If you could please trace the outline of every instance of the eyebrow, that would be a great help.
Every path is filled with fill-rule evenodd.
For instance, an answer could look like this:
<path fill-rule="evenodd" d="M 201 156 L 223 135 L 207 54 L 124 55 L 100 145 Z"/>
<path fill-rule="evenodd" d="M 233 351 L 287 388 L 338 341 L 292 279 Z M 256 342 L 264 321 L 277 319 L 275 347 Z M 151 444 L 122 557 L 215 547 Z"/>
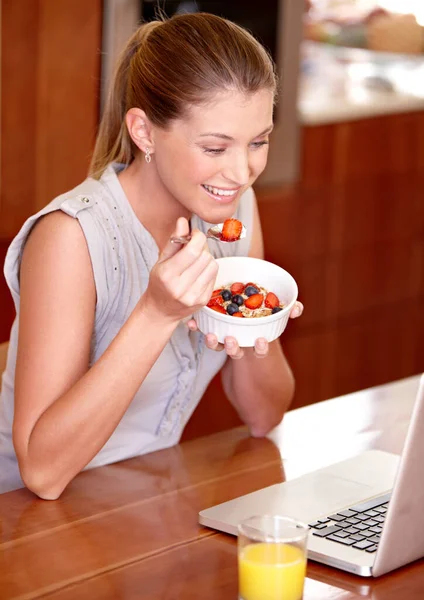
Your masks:
<path fill-rule="evenodd" d="M 234 138 L 225 134 L 216 132 L 210 132 L 202 134 L 201 133 L 200 137 L 215 137 L 226 140 L 233 141 L 234 141 Z M 270 133 L 273 129 L 273 124 L 266 129 L 255 137 L 256 138 Z"/>

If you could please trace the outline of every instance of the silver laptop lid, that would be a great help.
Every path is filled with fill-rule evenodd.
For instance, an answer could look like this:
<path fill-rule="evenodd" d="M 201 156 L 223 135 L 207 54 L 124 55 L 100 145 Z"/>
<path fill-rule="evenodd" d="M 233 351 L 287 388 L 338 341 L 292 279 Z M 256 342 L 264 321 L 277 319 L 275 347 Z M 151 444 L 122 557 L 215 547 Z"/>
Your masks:
<path fill-rule="evenodd" d="M 408 431 L 385 522 L 378 547 L 372 572 L 375 577 L 418 559 L 424 557 L 424 517 L 423 513 L 424 499 L 424 375 L 422 375 Z"/>

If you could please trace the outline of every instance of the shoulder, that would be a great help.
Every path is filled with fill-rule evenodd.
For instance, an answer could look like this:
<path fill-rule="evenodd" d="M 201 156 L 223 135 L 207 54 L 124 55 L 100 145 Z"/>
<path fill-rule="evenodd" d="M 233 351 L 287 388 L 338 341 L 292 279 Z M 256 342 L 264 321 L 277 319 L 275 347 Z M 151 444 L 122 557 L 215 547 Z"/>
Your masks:
<path fill-rule="evenodd" d="M 18 248 L 26 254 L 28 249 L 32 252 L 36 251 L 42 253 L 54 252 L 60 259 L 59 252 L 62 257 L 67 253 L 73 255 L 75 260 L 82 258 L 86 259 L 88 255 L 84 229 L 81 224 L 81 216 L 94 212 L 99 199 L 102 186 L 98 181 L 88 178 L 71 190 L 58 196 L 40 211 L 28 219 L 17 237 L 19 239 Z"/>
<path fill-rule="evenodd" d="M 18 236 L 19 240 L 18 249 L 26 251 L 27 246 L 40 252 L 50 252 L 60 253 L 63 259 L 67 253 L 76 260 L 88 260 L 97 256 L 99 247 L 109 240 L 113 223 L 114 212 L 111 207 L 114 203 L 106 187 L 99 181 L 89 178 L 76 187 L 66 193 L 59 196 L 38 213 L 30 218 L 24 226 Z"/>
<path fill-rule="evenodd" d="M 74 279 L 81 286 L 85 280 L 90 286 L 93 281 L 90 258 L 84 234 L 77 220 L 60 211 L 55 211 L 45 215 L 37 221 L 28 236 L 22 254 L 21 269 L 26 272 L 31 272 L 42 281 L 46 277 L 53 277 L 56 283 L 61 282 L 65 279 Z"/>
<path fill-rule="evenodd" d="M 32 331 L 31 318 L 35 319 L 45 332 L 59 331 L 70 323 L 92 323 L 95 314 L 97 298 L 96 285 L 89 252 L 84 236 L 78 221 L 59 211 L 55 211 L 46 215 L 37 221 L 28 237 L 22 253 L 21 263 L 17 273 L 18 285 L 20 324 L 25 331 Z"/>
<path fill-rule="evenodd" d="M 28 235 L 25 245 L 25 252 L 28 247 L 37 247 L 39 246 L 47 251 L 52 244 L 56 250 L 60 248 L 74 250 L 84 244 L 84 235 L 77 219 L 71 217 L 60 210 L 56 210 L 41 216 L 36 221 Z"/>
<path fill-rule="evenodd" d="M 87 210 L 94 207 L 101 193 L 101 183 L 91 179 L 87 179 L 76 187 L 69 191 L 54 198 L 50 203 L 27 219 L 9 246 L 7 261 L 19 264 L 22 253 L 30 238 L 40 238 L 42 234 L 48 235 L 49 239 L 56 238 L 58 242 L 60 235 L 81 237 L 81 228 L 78 224 L 81 213 L 92 212 Z"/>

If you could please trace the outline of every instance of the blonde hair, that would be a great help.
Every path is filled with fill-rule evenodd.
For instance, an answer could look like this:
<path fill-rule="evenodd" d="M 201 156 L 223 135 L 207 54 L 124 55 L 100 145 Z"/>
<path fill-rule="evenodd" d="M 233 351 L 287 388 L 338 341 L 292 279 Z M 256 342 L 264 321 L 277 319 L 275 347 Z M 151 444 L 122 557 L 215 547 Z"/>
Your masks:
<path fill-rule="evenodd" d="M 277 83 L 275 69 L 271 58 L 261 44 L 246 30 L 230 21 L 208 13 L 179 14 L 163 21 L 154 21 L 141 25 L 129 40 L 118 61 L 101 122 L 90 167 L 90 175 L 98 179 L 111 162 L 130 164 L 136 152 L 125 123 L 125 115 L 130 108 L 137 107 L 143 109 L 149 119 L 154 125 L 164 128 L 173 120 L 183 117 L 190 105 L 197 105 L 210 100 L 214 93 L 229 90 L 235 90 L 248 94 L 264 89 L 272 89 L 275 98 Z"/>

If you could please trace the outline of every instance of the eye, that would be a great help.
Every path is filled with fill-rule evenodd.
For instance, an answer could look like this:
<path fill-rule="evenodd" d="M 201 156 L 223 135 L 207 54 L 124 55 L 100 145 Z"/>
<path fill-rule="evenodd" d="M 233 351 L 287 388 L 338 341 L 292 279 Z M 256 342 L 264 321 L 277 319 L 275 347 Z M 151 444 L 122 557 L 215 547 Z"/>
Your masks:
<path fill-rule="evenodd" d="M 203 151 L 208 154 L 217 155 L 219 155 L 225 152 L 225 149 L 223 148 L 209 148 L 203 147 Z"/>
<path fill-rule="evenodd" d="M 258 142 L 254 142 L 250 145 L 255 149 L 257 149 L 269 144 L 269 142 L 267 141 L 262 141 Z"/>

